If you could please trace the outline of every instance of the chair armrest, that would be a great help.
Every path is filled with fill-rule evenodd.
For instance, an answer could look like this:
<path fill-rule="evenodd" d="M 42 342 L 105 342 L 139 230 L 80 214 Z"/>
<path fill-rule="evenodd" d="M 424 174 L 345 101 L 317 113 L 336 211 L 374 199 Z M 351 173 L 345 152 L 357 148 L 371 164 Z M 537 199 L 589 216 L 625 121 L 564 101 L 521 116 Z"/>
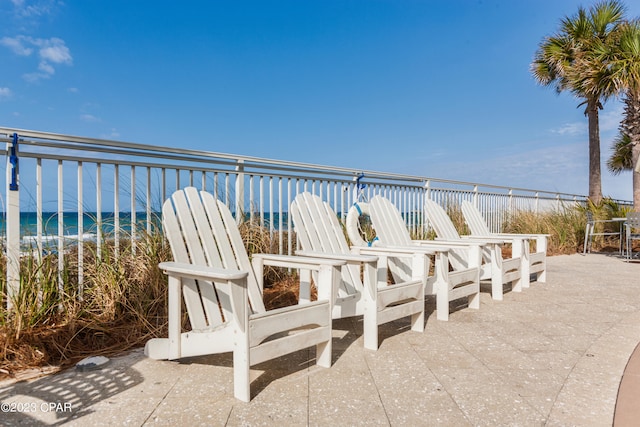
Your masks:
<path fill-rule="evenodd" d="M 389 256 L 404 255 L 411 255 L 418 254 L 433 255 L 437 252 L 447 252 L 449 249 L 443 246 L 436 249 L 429 248 L 415 245 L 417 246 L 391 246 L 369 247 L 365 247 L 353 246 L 352 248 L 364 255 L 377 255 L 377 254 Z"/>
<path fill-rule="evenodd" d="M 452 249 L 457 248 L 467 248 L 470 246 L 484 246 L 491 243 L 481 239 L 477 240 L 473 239 L 448 240 L 439 238 L 435 240 L 413 240 L 412 242 L 418 244 L 422 247 L 432 246 L 435 248 L 440 247 Z"/>
<path fill-rule="evenodd" d="M 469 241 L 481 243 L 486 244 L 501 244 L 506 243 L 514 238 L 498 237 L 493 235 L 489 236 L 482 235 L 478 236 L 466 235 L 460 237 L 464 241 Z M 529 238 L 520 236 L 519 235 L 518 239 L 525 240 L 529 240 Z"/>
<path fill-rule="evenodd" d="M 321 257 L 300 256 L 296 256 L 272 254 L 254 254 L 251 258 L 262 260 L 263 264 L 271 266 L 291 268 L 296 268 L 314 270 L 318 270 L 322 266 L 341 266 L 346 264 L 346 260 L 341 260 L 334 257 L 321 258 Z"/>
<path fill-rule="evenodd" d="M 208 281 L 219 280 L 232 281 L 246 278 L 249 275 L 247 271 L 229 269 L 217 268 L 187 263 L 177 262 L 163 262 L 158 265 L 166 274 L 199 280 L 210 280 Z"/>
<path fill-rule="evenodd" d="M 549 234 L 538 234 L 518 233 L 493 233 L 496 237 L 515 238 L 524 237 L 522 238 L 532 239 L 543 238 L 547 238 L 551 235 Z"/>
<path fill-rule="evenodd" d="M 330 254 L 318 252 L 299 250 L 301 251 L 296 251 L 296 254 L 304 257 L 319 258 L 327 259 L 340 260 L 348 262 L 358 262 L 373 263 L 377 262 L 378 258 L 377 256 L 365 255 L 350 254 L 330 253 Z"/>
<path fill-rule="evenodd" d="M 505 244 L 507 243 L 512 244 L 516 241 L 527 242 L 533 238 L 526 235 L 516 234 L 509 235 L 505 234 L 492 234 L 490 235 L 472 235 L 460 236 L 465 240 L 473 240 L 480 239 L 485 241 L 489 244 Z"/>

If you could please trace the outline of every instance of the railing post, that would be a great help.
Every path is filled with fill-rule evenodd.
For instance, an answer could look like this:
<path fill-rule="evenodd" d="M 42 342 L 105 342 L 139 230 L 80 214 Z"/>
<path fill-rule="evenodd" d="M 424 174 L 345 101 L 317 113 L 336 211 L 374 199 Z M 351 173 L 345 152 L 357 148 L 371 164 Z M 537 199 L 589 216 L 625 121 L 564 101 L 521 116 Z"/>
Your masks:
<path fill-rule="evenodd" d="M 427 227 L 428 223 L 427 219 L 425 206 L 427 199 L 430 199 L 431 192 L 430 183 L 430 179 L 426 179 L 424 186 L 424 190 L 425 189 L 423 193 L 424 195 L 420 209 L 421 213 L 421 228 L 422 238 L 424 238 L 428 230 Z"/>
<path fill-rule="evenodd" d="M 478 193 L 478 186 L 477 184 L 473 186 L 473 204 L 478 208 L 479 208 Z"/>
<path fill-rule="evenodd" d="M 19 172 L 18 134 L 14 133 L 11 140 L 7 145 L 7 179 L 6 198 L 7 202 L 6 211 L 6 236 L 7 240 L 6 245 L 7 271 L 6 270 L 7 287 L 6 291 L 7 301 L 7 310 L 12 309 L 14 297 L 18 294 L 20 287 L 20 239 Z"/>
<path fill-rule="evenodd" d="M 236 199 L 235 201 L 236 219 L 236 223 L 239 224 L 243 221 L 244 203 L 245 196 L 244 191 L 244 160 L 239 158 L 235 169 L 237 173 L 236 175 L 235 194 Z"/>
<path fill-rule="evenodd" d="M 513 189 L 509 189 L 508 196 L 508 215 L 511 216 L 513 208 Z"/>

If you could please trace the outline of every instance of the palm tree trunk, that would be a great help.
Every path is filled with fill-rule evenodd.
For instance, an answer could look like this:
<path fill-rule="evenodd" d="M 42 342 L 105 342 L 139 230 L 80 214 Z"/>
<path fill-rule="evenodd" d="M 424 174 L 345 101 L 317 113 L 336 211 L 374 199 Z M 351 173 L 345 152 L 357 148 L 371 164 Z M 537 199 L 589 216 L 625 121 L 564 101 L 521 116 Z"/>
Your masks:
<path fill-rule="evenodd" d="M 589 132 L 589 199 L 596 205 L 600 203 L 602 199 L 602 194 L 600 152 L 599 122 L 598 99 L 589 99 L 587 103 L 587 112 Z"/>

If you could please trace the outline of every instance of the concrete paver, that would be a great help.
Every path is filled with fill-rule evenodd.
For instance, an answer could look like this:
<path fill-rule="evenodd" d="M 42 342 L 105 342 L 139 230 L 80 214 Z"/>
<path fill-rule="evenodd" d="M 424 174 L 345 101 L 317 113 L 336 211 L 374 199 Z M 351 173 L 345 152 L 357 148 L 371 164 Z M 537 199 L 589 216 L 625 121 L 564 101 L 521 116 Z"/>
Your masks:
<path fill-rule="evenodd" d="M 426 303 L 428 316 L 424 334 L 410 331 L 408 320 L 392 322 L 381 329 L 381 344 L 377 353 L 363 349 L 360 319 L 345 319 L 334 322 L 333 366 L 327 370 L 314 365 L 315 349 L 306 350 L 252 367 L 252 402 L 243 403 L 233 398 L 232 359 L 230 353 L 175 361 L 156 361 L 145 358 L 140 348 L 115 359 L 99 371 L 81 372 L 73 369 L 28 381 L 0 384 L 1 420 L 2 425 L 272 425 L 485 425 L 610 426 L 613 422 L 620 382 L 630 357 L 640 340 L 640 265 L 602 254 L 548 257 L 548 283 L 533 283 L 521 293 L 507 292 L 503 301 L 494 301 L 483 291 L 480 310 L 472 310 L 455 301 L 449 322 L 436 321 L 431 298 Z M 640 362 L 630 364 L 625 378 L 640 378 Z M 622 390 L 638 391 L 640 386 L 629 382 Z"/>

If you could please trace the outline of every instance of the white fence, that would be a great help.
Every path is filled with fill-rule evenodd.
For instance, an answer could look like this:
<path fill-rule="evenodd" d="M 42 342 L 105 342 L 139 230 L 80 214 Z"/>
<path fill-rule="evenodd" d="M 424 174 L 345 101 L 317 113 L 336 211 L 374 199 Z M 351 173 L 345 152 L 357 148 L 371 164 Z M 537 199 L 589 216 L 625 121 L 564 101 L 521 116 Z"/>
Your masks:
<path fill-rule="evenodd" d="M 187 186 L 196 186 L 211 192 L 227 203 L 240 221 L 242 216 L 259 222 L 278 236 L 279 253 L 291 253 L 294 246 L 291 221 L 287 213 L 289 204 L 299 192 L 310 191 L 326 199 L 343 218 L 357 197 L 369 198 L 378 193 L 386 196 L 400 209 L 412 231 L 419 231 L 423 226 L 423 202 L 427 196 L 443 204 L 456 204 L 465 199 L 474 201 L 497 232 L 511 212 L 518 210 L 546 210 L 570 203 L 584 203 L 586 196 L 487 185 L 356 169 L 342 168 L 186 149 L 128 143 L 16 129 L 0 128 L 0 142 L 5 142 L 6 170 L 6 196 L 3 202 L 4 245 L 7 261 L 7 285 L 8 297 L 19 287 L 19 263 L 21 255 L 30 250 L 39 257 L 47 250 L 57 250 L 61 288 L 65 249 L 71 243 L 78 248 L 78 280 L 82 287 L 84 246 L 87 240 L 95 240 L 98 256 L 106 238 L 113 240 L 117 252 L 122 239 L 129 239 L 133 251 L 140 233 L 153 233 L 156 228 L 162 201 L 175 190 Z M 189 146 L 188 141 L 176 140 L 175 146 Z"/>

